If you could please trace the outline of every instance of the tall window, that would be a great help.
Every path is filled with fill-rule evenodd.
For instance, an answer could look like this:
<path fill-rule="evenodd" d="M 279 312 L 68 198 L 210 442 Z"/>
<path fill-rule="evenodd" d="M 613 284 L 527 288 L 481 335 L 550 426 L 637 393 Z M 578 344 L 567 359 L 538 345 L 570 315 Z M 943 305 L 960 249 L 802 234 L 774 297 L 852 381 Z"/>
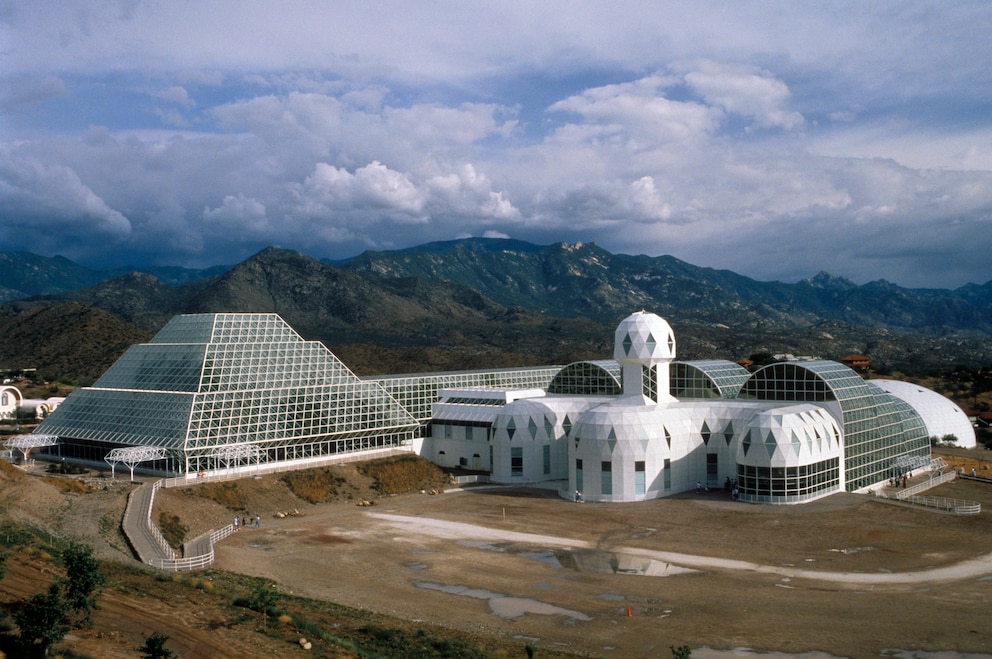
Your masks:
<path fill-rule="evenodd" d="M 511 447 L 511 476 L 523 476 L 523 462 L 522 447 Z"/>
<path fill-rule="evenodd" d="M 580 493 L 584 490 L 583 467 L 583 463 L 582 459 L 576 459 L 576 465 L 575 469 L 576 473 L 576 488 Z"/>
<path fill-rule="evenodd" d="M 608 461 L 603 461 L 601 464 L 601 493 L 604 495 L 612 495 L 612 463 Z"/>
<path fill-rule="evenodd" d="M 551 471 L 551 449 L 550 445 L 543 445 L 543 475 L 550 475 Z"/>
<path fill-rule="evenodd" d="M 718 454 L 712 453 L 707 454 L 707 477 L 710 482 L 715 481 L 718 477 L 719 473 Z"/>
<path fill-rule="evenodd" d="M 664 465 L 663 472 L 664 488 L 666 491 L 671 489 L 671 459 L 664 459 Z"/>
<path fill-rule="evenodd" d="M 646 490 L 645 479 L 645 461 L 635 461 L 635 494 L 645 494 Z"/>
<path fill-rule="evenodd" d="M 643 395 L 652 401 L 658 402 L 658 393 L 657 368 L 653 366 L 642 366 L 642 391 Z"/>

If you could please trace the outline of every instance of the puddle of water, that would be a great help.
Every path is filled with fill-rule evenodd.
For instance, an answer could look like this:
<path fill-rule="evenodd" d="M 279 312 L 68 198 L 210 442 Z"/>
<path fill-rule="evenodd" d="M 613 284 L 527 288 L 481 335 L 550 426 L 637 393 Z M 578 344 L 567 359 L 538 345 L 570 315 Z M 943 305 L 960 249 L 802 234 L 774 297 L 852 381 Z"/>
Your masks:
<path fill-rule="evenodd" d="M 523 548 L 510 544 L 496 544 L 486 541 L 464 540 L 456 542 L 460 546 L 510 554 L 543 562 L 555 569 L 565 568 L 578 572 L 594 574 L 618 574 L 663 577 L 697 572 L 695 570 L 636 555 L 588 549 L 545 549 Z"/>
<path fill-rule="evenodd" d="M 590 621 L 592 618 L 580 612 L 566 609 L 528 598 L 511 597 L 483 589 L 471 588 L 459 585 L 449 585 L 420 581 L 413 581 L 415 587 L 446 593 L 488 600 L 491 612 L 504 619 L 513 619 L 528 613 L 543 615 L 563 615 L 572 620 Z"/>
<path fill-rule="evenodd" d="M 456 544 L 463 547 L 481 549 L 489 551 L 493 551 L 502 553 L 507 551 L 506 545 L 500 545 L 485 541 L 471 540 L 461 540 L 456 542 Z"/>
<path fill-rule="evenodd" d="M 520 552 L 519 555 L 526 558 L 530 558 L 547 564 L 556 569 L 560 569 L 563 567 L 557 558 L 555 552 L 551 550 L 543 550 L 541 551 L 528 551 Z"/>
<path fill-rule="evenodd" d="M 563 566 L 579 572 L 598 574 L 618 574 L 662 577 L 695 572 L 695 570 L 644 557 L 626 554 L 591 550 L 556 550 L 554 554 L 559 563 Z"/>

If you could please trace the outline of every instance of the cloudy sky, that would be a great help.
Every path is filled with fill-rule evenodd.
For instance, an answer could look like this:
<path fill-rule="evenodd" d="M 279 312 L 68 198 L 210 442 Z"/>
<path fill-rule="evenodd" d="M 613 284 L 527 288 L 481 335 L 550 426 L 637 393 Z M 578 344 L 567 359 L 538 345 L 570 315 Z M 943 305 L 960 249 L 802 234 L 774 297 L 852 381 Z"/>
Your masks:
<path fill-rule="evenodd" d="M 538 243 L 593 241 L 612 252 L 674 256 L 698 265 L 727 268 L 761 280 L 797 281 L 823 270 L 861 283 L 883 278 L 904 286 L 950 288 L 992 280 L 992 4 L 986 2 L 816 2 L 456 1 L 0 0 L 0 249 L 62 255 L 92 267 L 233 264 L 272 244 L 332 259 L 467 236 L 511 237 Z"/>

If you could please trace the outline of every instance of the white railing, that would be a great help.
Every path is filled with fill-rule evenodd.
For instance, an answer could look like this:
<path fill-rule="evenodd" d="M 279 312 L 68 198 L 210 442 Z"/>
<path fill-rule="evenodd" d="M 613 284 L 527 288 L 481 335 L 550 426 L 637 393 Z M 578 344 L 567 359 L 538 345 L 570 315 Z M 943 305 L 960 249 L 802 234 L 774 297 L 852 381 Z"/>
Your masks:
<path fill-rule="evenodd" d="M 953 470 L 951 470 L 936 477 L 932 475 L 929 479 L 907 488 L 900 490 L 895 494 L 894 498 L 900 500 L 905 499 L 944 483 L 954 480 L 958 474 Z"/>
<path fill-rule="evenodd" d="M 156 492 L 162 485 L 162 481 L 160 480 L 155 482 L 152 486 L 146 517 L 146 526 L 153 537 L 157 542 L 166 556 L 175 559 L 175 551 L 169 544 L 152 520 L 152 512 L 154 505 L 154 497 Z"/>
<path fill-rule="evenodd" d="M 978 515 L 981 511 L 981 503 L 974 501 L 962 500 L 943 497 L 927 496 L 911 496 L 903 499 L 903 500 L 914 504 L 954 513 L 958 515 Z"/>
<path fill-rule="evenodd" d="M 180 558 L 155 560 L 151 564 L 156 567 L 170 571 L 189 571 L 206 568 L 213 563 L 215 557 L 213 548 L 215 543 L 227 537 L 236 531 L 232 524 L 209 533 L 207 544 L 208 548 L 205 553 Z M 193 542 L 189 544 L 190 548 L 196 547 L 199 543 Z"/>
<path fill-rule="evenodd" d="M 266 474 L 288 472 L 376 459 L 396 455 L 409 455 L 413 451 L 408 447 L 391 446 L 378 449 L 370 449 L 320 456 L 314 456 L 282 461 L 235 466 L 202 472 L 203 475 L 193 472 L 180 476 L 163 479 L 162 486 L 167 488 L 188 486 L 203 483 L 228 481 Z"/>

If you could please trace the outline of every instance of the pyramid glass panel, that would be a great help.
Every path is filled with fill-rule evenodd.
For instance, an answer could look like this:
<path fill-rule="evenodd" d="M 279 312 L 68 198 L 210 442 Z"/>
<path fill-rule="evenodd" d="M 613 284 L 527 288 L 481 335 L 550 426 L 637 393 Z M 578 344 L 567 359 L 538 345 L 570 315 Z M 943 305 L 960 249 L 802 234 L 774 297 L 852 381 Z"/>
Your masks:
<path fill-rule="evenodd" d="M 175 317 L 150 343 L 130 348 L 94 386 L 75 391 L 45 422 L 60 439 L 61 448 L 71 454 L 74 446 L 91 458 L 98 448 L 106 451 L 121 446 L 161 446 L 175 451 L 173 457 L 181 472 L 220 467 L 232 444 L 251 448 L 246 454 L 261 462 L 276 462 L 407 443 L 420 425 L 379 383 L 359 379 L 319 342 L 305 341 L 276 314 L 208 314 Z"/>

